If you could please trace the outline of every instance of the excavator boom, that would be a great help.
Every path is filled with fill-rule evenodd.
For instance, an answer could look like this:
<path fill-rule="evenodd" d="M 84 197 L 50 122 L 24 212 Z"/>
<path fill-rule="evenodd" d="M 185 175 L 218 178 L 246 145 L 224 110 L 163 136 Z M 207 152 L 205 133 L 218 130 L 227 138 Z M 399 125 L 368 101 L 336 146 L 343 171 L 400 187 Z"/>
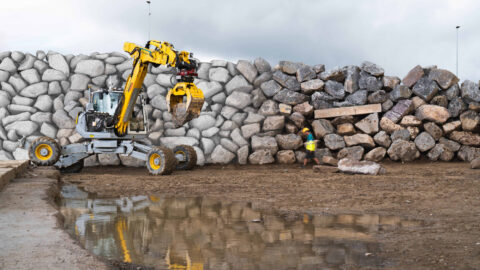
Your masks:
<path fill-rule="evenodd" d="M 173 116 L 175 124 L 181 126 L 186 122 L 199 116 L 204 100 L 203 92 L 193 84 L 193 79 L 197 76 L 196 72 L 197 64 L 195 60 L 190 58 L 191 54 L 185 51 L 177 52 L 170 43 L 152 40 L 147 43 L 145 47 L 141 47 L 133 43 L 125 42 L 124 49 L 134 59 L 132 71 L 126 82 L 122 98 L 114 114 L 115 124 L 114 130 L 117 136 L 124 136 L 126 132 L 131 119 L 133 110 L 137 99 L 142 89 L 143 82 L 147 73 L 149 64 L 156 66 L 161 65 L 165 65 L 177 68 L 177 75 L 180 75 L 180 80 L 168 93 L 166 98 L 169 111 Z"/>

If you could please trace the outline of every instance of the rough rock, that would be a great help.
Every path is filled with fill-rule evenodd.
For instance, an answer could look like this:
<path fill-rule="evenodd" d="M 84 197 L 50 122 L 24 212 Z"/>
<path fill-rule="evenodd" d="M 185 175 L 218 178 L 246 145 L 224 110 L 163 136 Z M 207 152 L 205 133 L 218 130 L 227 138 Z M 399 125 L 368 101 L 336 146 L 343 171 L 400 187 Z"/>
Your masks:
<path fill-rule="evenodd" d="M 463 131 L 472 131 L 477 130 L 480 126 L 480 115 L 476 112 L 470 110 L 465 112 L 460 115 L 460 120 L 462 124 L 462 127 Z"/>
<path fill-rule="evenodd" d="M 405 99 L 397 102 L 397 104 L 390 110 L 384 114 L 384 118 L 385 117 L 396 123 L 404 116 L 408 114 L 413 111 L 414 107 L 413 108 L 413 103 L 411 100 Z"/>
<path fill-rule="evenodd" d="M 469 80 L 465 80 L 461 85 L 461 96 L 468 102 L 480 102 L 480 92 L 479 85 Z"/>
<path fill-rule="evenodd" d="M 8 131 L 15 131 L 17 135 L 22 136 L 29 136 L 33 134 L 34 132 L 38 130 L 39 126 L 38 124 L 32 121 L 16 121 L 14 122 L 9 124 L 5 126 L 5 130 Z"/>
<path fill-rule="evenodd" d="M 271 116 L 276 115 L 279 111 L 278 103 L 273 100 L 269 100 L 271 99 L 264 101 L 260 108 L 259 107 L 258 114 L 260 114 L 266 116 Z"/>
<path fill-rule="evenodd" d="M 87 76 L 83 74 L 75 74 L 70 77 L 70 81 L 71 85 L 70 84 L 70 89 L 76 91 L 82 91 L 86 90 L 90 81 L 90 78 Z"/>
<path fill-rule="evenodd" d="M 323 138 L 325 135 L 336 132 L 332 124 L 328 120 L 324 119 L 318 119 L 314 121 L 313 121 L 311 125 L 312 125 L 314 136 L 315 134 L 315 138 Z"/>
<path fill-rule="evenodd" d="M 450 133 L 449 137 L 450 139 L 459 143 L 466 146 L 480 146 L 480 135 L 475 133 L 463 131 L 454 131 Z"/>
<path fill-rule="evenodd" d="M 79 61 L 75 68 L 75 73 L 79 73 L 87 75 L 91 77 L 96 77 L 104 74 L 105 70 L 105 66 L 103 62 L 99 60 L 82 60 L 80 61 Z"/>
<path fill-rule="evenodd" d="M 396 86 L 400 84 L 400 80 L 398 77 L 390 76 L 383 76 L 382 80 L 384 88 L 385 89 L 388 91 L 394 90 Z"/>
<path fill-rule="evenodd" d="M 66 75 L 68 76 L 70 72 L 70 69 L 68 64 L 64 56 L 60 54 L 48 54 L 47 57 L 49 66 L 56 70 L 60 71 Z"/>
<path fill-rule="evenodd" d="M 478 148 L 467 146 L 462 146 L 458 152 L 457 155 L 460 160 L 471 162 L 473 160 L 477 158 L 480 158 L 480 148 Z"/>
<path fill-rule="evenodd" d="M 63 72 L 53 69 L 48 69 L 46 70 L 45 70 L 42 76 L 42 80 L 45 81 L 59 81 L 66 80 L 67 78 L 67 76 Z"/>
<path fill-rule="evenodd" d="M 347 147 L 340 150 L 337 155 L 337 159 L 349 158 L 352 159 L 357 160 L 361 160 L 363 156 L 364 152 L 364 148 L 360 146 L 353 146 L 351 147 Z"/>
<path fill-rule="evenodd" d="M 210 138 L 214 136 L 219 133 L 220 129 L 217 127 L 211 127 L 206 129 L 202 131 L 201 130 L 201 134 L 203 137 L 207 137 Z"/>
<path fill-rule="evenodd" d="M 295 75 L 298 69 L 302 67 L 303 65 L 303 64 L 298 62 L 284 61 L 280 61 L 279 64 L 280 67 L 283 72 L 290 75 Z"/>
<path fill-rule="evenodd" d="M 378 90 L 368 95 L 367 99 L 368 103 L 372 104 L 381 103 L 385 102 L 388 98 L 388 97 L 387 93 L 383 90 Z"/>
<path fill-rule="evenodd" d="M 384 167 L 383 167 L 379 164 L 372 161 L 360 161 L 353 159 L 348 158 L 344 158 L 338 161 L 338 168 L 341 172 L 351 174 L 364 174 L 375 175 L 382 174 L 386 173 L 386 171 Z"/>
<path fill-rule="evenodd" d="M 179 145 L 187 145 L 194 146 L 198 145 L 198 140 L 194 138 L 188 137 L 161 137 L 160 140 L 160 145 L 167 147 L 171 149 Z"/>
<path fill-rule="evenodd" d="M 117 154 L 98 154 L 98 160 L 101 166 L 117 166 L 121 164 L 121 162 Z"/>
<path fill-rule="evenodd" d="M 421 78 L 425 75 L 425 74 L 421 66 L 417 65 L 411 70 L 410 70 L 408 74 L 403 78 L 402 83 L 406 86 L 410 88 Z"/>
<path fill-rule="evenodd" d="M 459 80 L 453 73 L 447 70 L 441 69 L 433 69 L 429 72 L 428 77 L 429 79 L 434 81 L 437 82 L 440 87 L 445 90 L 446 89 L 450 88 L 452 85 L 456 84 Z"/>
<path fill-rule="evenodd" d="M 280 130 L 282 130 L 285 124 L 285 117 L 283 116 L 269 116 L 264 120 L 263 127 L 263 131 Z"/>
<path fill-rule="evenodd" d="M 413 93 L 420 97 L 427 102 L 428 102 L 437 94 L 440 89 L 437 84 L 437 83 L 425 77 L 417 81 L 413 88 Z"/>
<path fill-rule="evenodd" d="M 366 134 L 370 134 L 377 133 L 379 129 L 379 121 L 377 112 L 369 115 L 355 124 L 355 128 L 356 127 Z"/>
<path fill-rule="evenodd" d="M 411 140 L 410 139 L 411 135 L 408 129 L 402 129 L 394 131 L 391 135 L 391 140 L 394 141 L 399 139 L 407 141 Z"/>
<path fill-rule="evenodd" d="M 431 101 L 430 100 L 430 104 L 435 105 L 441 106 L 447 108 L 447 107 L 449 103 L 447 97 L 443 95 L 438 95 L 434 97 L 433 97 Z"/>
<path fill-rule="evenodd" d="M 320 159 L 321 164 L 326 164 L 328 165 L 337 167 L 338 165 L 338 160 L 330 156 L 325 156 L 327 155 L 323 156 L 321 160 Z"/>
<path fill-rule="evenodd" d="M 242 165 L 246 165 L 248 161 L 249 152 L 249 148 L 248 145 L 247 145 L 240 147 L 237 151 L 237 159 L 238 163 Z"/>
<path fill-rule="evenodd" d="M 312 106 L 307 102 L 303 102 L 303 103 L 295 105 L 293 108 L 293 109 L 294 112 L 298 112 L 307 117 L 312 115 L 313 113 L 313 106 Z"/>
<path fill-rule="evenodd" d="M 467 106 L 461 97 L 456 97 L 449 102 L 448 106 L 448 110 L 452 118 L 453 117 L 457 117 L 463 112 L 467 110 Z"/>
<path fill-rule="evenodd" d="M 274 163 L 274 158 L 271 152 L 267 150 L 258 150 L 254 152 L 248 157 L 249 162 L 252 164 L 258 164 L 262 165 L 263 164 L 267 164 Z"/>
<path fill-rule="evenodd" d="M 0 70 L 3 70 L 8 72 L 13 73 L 17 70 L 17 67 L 13 60 L 9 57 L 7 57 L 3 59 L 0 64 Z"/>
<path fill-rule="evenodd" d="M 364 159 L 370 161 L 378 162 L 382 161 L 385 156 L 387 151 L 386 148 L 382 147 L 377 147 L 373 149 L 366 154 L 365 155 Z"/>
<path fill-rule="evenodd" d="M 42 111 L 46 112 L 50 112 L 52 108 L 53 104 L 53 102 L 50 96 L 48 95 L 42 95 L 38 97 L 36 102 L 34 105 L 35 108 L 37 108 Z"/>
<path fill-rule="evenodd" d="M 236 68 L 250 83 L 254 83 L 253 82 L 258 73 L 256 68 L 255 67 L 251 62 L 244 60 L 239 60 L 237 63 Z"/>
<path fill-rule="evenodd" d="M 427 156 L 430 160 L 435 161 L 436 161 L 440 159 L 444 161 L 450 161 L 454 156 L 454 152 L 452 152 L 449 148 L 442 144 L 436 144 L 427 154 Z"/>
<path fill-rule="evenodd" d="M 266 72 L 261 74 L 254 80 L 253 85 L 256 88 L 260 87 L 261 84 L 268 81 L 272 79 L 272 73 L 270 72 Z"/>
<path fill-rule="evenodd" d="M 427 132 L 437 141 L 443 136 L 443 132 L 441 128 L 436 125 L 436 124 L 432 122 L 428 122 L 423 125 L 425 131 Z"/>
<path fill-rule="evenodd" d="M 254 135 L 251 140 L 251 146 L 253 151 L 262 150 L 268 150 L 273 156 L 278 150 L 278 146 L 277 142 L 274 137 L 267 136 L 263 137 L 258 136 Z"/>
<path fill-rule="evenodd" d="M 346 67 L 346 76 L 344 84 L 345 91 L 348 93 L 353 93 L 359 89 L 359 87 L 360 69 L 356 66 L 350 66 Z"/>
<path fill-rule="evenodd" d="M 204 95 L 205 99 L 208 99 L 212 97 L 223 90 L 223 89 L 222 85 L 218 82 L 214 81 L 210 82 L 203 81 L 199 83 L 198 83 L 197 87 L 201 89 Z"/>
<path fill-rule="evenodd" d="M 281 164 L 291 164 L 295 163 L 296 159 L 295 154 L 293 150 L 282 150 L 277 152 L 276 157 L 277 162 Z"/>
<path fill-rule="evenodd" d="M 20 94 L 21 95 L 25 97 L 35 98 L 48 92 L 48 83 L 46 82 L 40 82 L 28 86 L 21 91 Z"/>
<path fill-rule="evenodd" d="M 306 81 L 314 79 L 317 77 L 316 73 L 313 69 L 313 68 L 307 65 L 304 65 L 297 69 L 296 74 L 297 81 L 301 83 Z"/>
<path fill-rule="evenodd" d="M 343 82 L 345 80 L 345 76 L 344 71 L 341 67 L 335 67 L 332 69 L 327 71 L 321 72 L 319 76 L 323 81 L 332 80 L 339 82 Z"/>
<path fill-rule="evenodd" d="M 209 71 L 209 80 L 211 81 L 215 81 L 223 83 L 227 83 L 231 78 L 231 77 L 228 70 L 224 68 L 220 67 L 216 67 L 218 68 L 211 68 Z"/>
<path fill-rule="evenodd" d="M 422 152 L 425 152 L 431 149 L 435 146 L 435 139 L 427 132 L 421 132 L 415 139 L 415 144 L 418 149 Z"/>
<path fill-rule="evenodd" d="M 480 158 L 475 158 L 477 159 L 472 160 L 470 164 L 471 169 L 480 169 Z"/>
<path fill-rule="evenodd" d="M 144 167 L 145 165 L 145 161 L 135 158 L 131 156 L 122 155 L 118 155 L 119 158 L 122 165 L 128 167 Z"/>
<path fill-rule="evenodd" d="M 369 91 L 374 91 L 379 90 L 383 87 L 381 79 L 370 75 L 370 74 L 363 71 L 360 72 L 359 87 L 361 89 L 365 89 Z"/>
<path fill-rule="evenodd" d="M 225 89 L 228 95 L 235 91 L 245 92 L 248 93 L 252 91 L 253 87 L 242 75 L 238 75 L 234 77 L 225 85 Z"/>
<path fill-rule="evenodd" d="M 459 129 L 461 126 L 461 121 L 457 121 L 459 120 L 455 121 L 454 121 L 444 124 L 442 127 L 444 134 L 448 134 L 455 130 Z"/>
<path fill-rule="evenodd" d="M 332 133 L 333 134 L 328 134 L 324 136 L 323 141 L 324 139 L 325 146 L 331 150 L 338 150 L 346 147 L 345 142 L 342 136 Z"/>
<path fill-rule="evenodd" d="M 214 126 L 216 122 L 216 119 L 210 115 L 204 114 L 203 114 L 199 116 L 199 117 L 192 120 L 189 123 L 190 126 L 199 130 L 200 131 L 202 131 Z"/>
<path fill-rule="evenodd" d="M 257 58 L 254 60 L 254 64 L 258 72 L 261 73 L 269 72 L 271 71 L 271 67 L 269 63 L 265 59 L 261 58 Z"/>
<path fill-rule="evenodd" d="M 400 125 L 407 127 L 410 126 L 420 126 L 422 123 L 422 121 L 418 119 L 418 118 L 413 115 L 405 115 L 400 122 Z"/>
<path fill-rule="evenodd" d="M 275 95 L 273 99 L 276 101 L 286 104 L 291 105 L 296 105 L 304 102 L 308 100 L 308 96 L 297 92 L 285 89 L 284 89 L 275 94 Z"/>
<path fill-rule="evenodd" d="M 344 123 L 336 126 L 337 134 L 344 136 L 347 135 L 347 136 L 352 135 L 356 133 L 355 127 L 350 123 Z"/>
<path fill-rule="evenodd" d="M 419 107 L 416 111 L 416 117 L 420 119 L 421 120 L 426 120 L 435 122 L 440 124 L 444 123 L 450 118 L 450 114 L 446 108 L 440 106 L 434 105 L 430 105 L 426 104 Z"/>
<path fill-rule="evenodd" d="M 363 71 L 367 72 L 372 75 L 377 77 L 382 76 L 383 76 L 384 72 L 384 69 L 377 65 L 373 63 L 368 61 L 364 61 L 361 65 L 361 67 L 360 67 Z"/>
<path fill-rule="evenodd" d="M 277 143 L 281 149 L 288 150 L 295 150 L 303 146 L 303 142 L 301 137 L 298 135 L 294 134 L 280 135 L 280 134 L 275 136 Z"/>
<path fill-rule="evenodd" d="M 233 93 L 229 95 L 226 99 L 225 104 L 239 109 L 242 109 L 252 104 L 252 98 L 250 94 L 242 92 L 233 92 Z"/>
<path fill-rule="evenodd" d="M 340 83 L 332 80 L 328 80 L 325 84 L 324 89 L 326 93 L 327 93 L 334 98 L 334 99 L 339 100 L 343 99 L 345 96 L 345 92 L 343 84 Z"/>
<path fill-rule="evenodd" d="M 254 108 L 258 108 L 267 100 L 261 89 L 256 89 L 251 92 L 252 94 L 252 104 Z"/>
<path fill-rule="evenodd" d="M 324 90 L 323 89 L 325 85 L 325 84 L 322 80 L 318 79 L 312 79 L 301 83 L 301 91 L 305 94 L 310 94 L 316 91 Z"/>
<path fill-rule="evenodd" d="M 221 146 L 222 146 L 227 150 L 231 152 L 236 153 L 236 152 L 239 148 L 239 146 L 234 143 L 234 142 L 229 139 L 225 138 L 221 138 L 220 141 Z"/>
<path fill-rule="evenodd" d="M 69 117 L 67 113 L 63 110 L 58 110 L 53 114 L 52 119 L 52 120 L 57 126 L 58 127 L 62 129 L 65 128 L 75 128 L 75 121 Z"/>
<path fill-rule="evenodd" d="M 412 161 L 416 159 L 420 156 L 420 154 L 415 145 L 415 143 L 409 141 L 399 140 L 398 140 L 393 142 L 387 151 L 387 153 L 389 156 L 391 160 L 397 161 L 399 160 L 403 162 L 408 162 Z"/>
<path fill-rule="evenodd" d="M 372 137 L 366 134 L 354 134 L 356 135 L 348 136 L 344 136 L 344 140 L 346 144 L 349 148 L 351 146 L 360 145 L 368 148 L 372 148 L 376 146 Z"/>
<path fill-rule="evenodd" d="M 385 130 L 388 134 L 392 134 L 394 131 L 398 130 L 403 129 L 403 127 L 399 125 L 394 123 L 393 121 L 386 117 L 382 117 L 380 121 L 380 127 L 384 132 Z"/>
<path fill-rule="evenodd" d="M 15 160 L 29 160 L 28 150 L 21 148 L 17 148 L 13 151 L 12 155 L 13 154 Z"/>

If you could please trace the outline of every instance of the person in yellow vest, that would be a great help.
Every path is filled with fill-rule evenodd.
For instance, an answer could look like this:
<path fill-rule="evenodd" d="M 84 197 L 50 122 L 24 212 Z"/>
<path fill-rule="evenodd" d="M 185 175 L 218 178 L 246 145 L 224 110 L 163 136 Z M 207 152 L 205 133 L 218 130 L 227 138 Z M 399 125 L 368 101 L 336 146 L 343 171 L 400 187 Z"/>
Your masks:
<path fill-rule="evenodd" d="M 306 153 L 306 155 L 304 159 L 303 166 L 301 167 L 305 167 L 310 159 L 312 159 L 317 163 L 315 164 L 320 165 L 320 163 L 318 159 L 315 156 L 316 142 L 313 135 L 310 131 L 309 128 L 303 128 L 302 132 L 307 135 L 307 139 L 305 143 Z"/>

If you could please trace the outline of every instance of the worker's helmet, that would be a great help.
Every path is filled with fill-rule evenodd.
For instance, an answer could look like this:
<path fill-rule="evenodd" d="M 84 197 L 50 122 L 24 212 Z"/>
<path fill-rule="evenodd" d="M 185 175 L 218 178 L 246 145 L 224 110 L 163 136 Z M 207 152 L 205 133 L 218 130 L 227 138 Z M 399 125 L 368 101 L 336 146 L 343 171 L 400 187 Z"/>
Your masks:
<path fill-rule="evenodd" d="M 304 133 L 309 131 L 309 128 L 306 127 L 302 129 L 303 134 Z"/>

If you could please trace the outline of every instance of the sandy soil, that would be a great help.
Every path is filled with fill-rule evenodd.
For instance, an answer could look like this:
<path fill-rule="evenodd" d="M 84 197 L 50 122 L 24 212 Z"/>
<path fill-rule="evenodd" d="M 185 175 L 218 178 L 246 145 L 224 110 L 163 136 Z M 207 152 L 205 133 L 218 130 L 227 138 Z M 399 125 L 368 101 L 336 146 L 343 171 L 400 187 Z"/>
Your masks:
<path fill-rule="evenodd" d="M 357 214 L 366 213 L 400 216 L 423 220 L 428 226 L 418 228 L 401 228 L 380 233 L 378 239 L 383 247 L 381 256 L 393 259 L 395 264 L 391 269 L 480 269 L 480 171 L 469 169 L 468 163 L 441 163 L 418 162 L 410 164 L 384 163 L 388 174 L 379 176 L 349 175 L 325 171 L 320 173 L 314 172 L 311 168 L 301 169 L 299 165 L 227 166 L 209 166 L 189 171 L 178 171 L 169 176 L 149 176 L 145 168 L 102 167 L 87 168 L 80 174 L 64 175 L 62 179 L 67 182 L 76 183 L 88 191 L 104 196 L 134 195 L 143 194 L 168 194 L 180 196 L 206 196 L 237 201 L 252 201 L 257 208 L 268 209 L 272 208 L 292 214 L 305 213 L 330 213 L 334 214 L 349 213 Z"/>

